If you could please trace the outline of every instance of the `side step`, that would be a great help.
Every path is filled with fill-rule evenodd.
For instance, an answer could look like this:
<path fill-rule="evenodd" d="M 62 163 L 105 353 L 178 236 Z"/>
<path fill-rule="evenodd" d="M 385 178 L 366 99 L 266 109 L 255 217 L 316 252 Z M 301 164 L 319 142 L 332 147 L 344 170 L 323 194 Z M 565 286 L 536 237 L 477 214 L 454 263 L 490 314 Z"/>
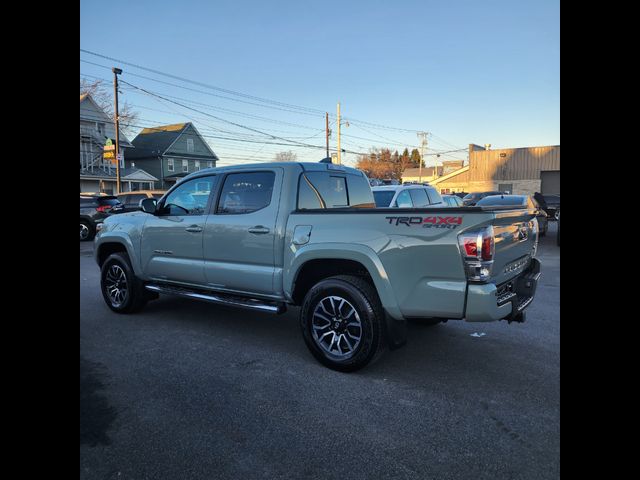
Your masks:
<path fill-rule="evenodd" d="M 286 307 L 284 303 L 278 303 L 220 293 L 191 290 L 184 288 L 166 285 L 152 284 L 147 284 L 144 289 L 159 293 L 168 294 L 195 299 L 202 300 L 218 304 L 227 305 L 255 310 L 264 312 L 280 314 L 286 312 Z"/>

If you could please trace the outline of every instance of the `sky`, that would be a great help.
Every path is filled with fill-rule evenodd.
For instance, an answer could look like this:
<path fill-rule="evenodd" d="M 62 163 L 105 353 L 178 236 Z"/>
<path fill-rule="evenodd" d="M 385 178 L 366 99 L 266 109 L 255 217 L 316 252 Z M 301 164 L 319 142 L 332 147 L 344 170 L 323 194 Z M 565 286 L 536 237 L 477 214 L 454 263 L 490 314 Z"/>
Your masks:
<path fill-rule="evenodd" d="M 111 89 L 112 65 L 123 69 L 120 102 L 128 101 L 139 114 L 139 127 L 192 121 L 220 158 L 219 165 L 271 161 L 278 151 L 292 150 L 301 161 L 320 161 L 326 150 L 306 145 L 325 146 L 323 111 L 331 114 L 331 150 L 336 151 L 336 104 L 340 101 L 343 118 L 342 133 L 343 163 L 354 164 L 358 152 L 368 152 L 370 148 L 412 149 L 420 145 L 416 131 L 427 131 L 427 165 L 444 160 L 465 159 L 468 143 L 491 144 L 493 149 L 560 144 L 559 82 L 560 76 L 559 0 L 391 1 L 279 1 L 216 0 L 212 1 L 112 1 L 80 0 L 80 48 L 118 60 L 114 61 L 80 51 L 80 75 L 91 81 L 101 77 Z M 199 83 L 191 83 L 137 68 L 122 61 Z"/>

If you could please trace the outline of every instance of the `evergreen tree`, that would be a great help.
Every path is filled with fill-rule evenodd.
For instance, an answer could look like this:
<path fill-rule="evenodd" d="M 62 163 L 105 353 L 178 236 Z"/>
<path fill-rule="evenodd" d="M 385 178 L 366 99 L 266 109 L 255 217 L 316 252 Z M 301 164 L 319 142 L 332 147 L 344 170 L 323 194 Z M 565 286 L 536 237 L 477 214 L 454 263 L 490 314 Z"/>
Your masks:
<path fill-rule="evenodd" d="M 419 168 L 421 159 L 420 153 L 417 149 L 413 149 L 411 153 L 411 157 L 410 158 L 412 167 L 415 168 Z M 424 169 L 425 165 L 424 161 L 422 161 L 422 162 L 422 166 Z"/>

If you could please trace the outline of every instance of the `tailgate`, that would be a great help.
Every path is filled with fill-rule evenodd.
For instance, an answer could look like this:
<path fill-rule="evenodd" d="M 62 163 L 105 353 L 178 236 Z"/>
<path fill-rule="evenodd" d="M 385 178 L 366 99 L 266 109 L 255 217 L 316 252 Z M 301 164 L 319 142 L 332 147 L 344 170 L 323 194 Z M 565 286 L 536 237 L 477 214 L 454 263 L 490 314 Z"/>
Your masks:
<path fill-rule="evenodd" d="M 505 282 L 521 273 L 529 265 L 531 257 L 537 248 L 538 234 L 537 220 L 532 210 L 524 209 L 520 210 L 496 211 L 495 218 L 492 223 L 494 231 L 495 252 L 491 278 L 497 284 Z"/>

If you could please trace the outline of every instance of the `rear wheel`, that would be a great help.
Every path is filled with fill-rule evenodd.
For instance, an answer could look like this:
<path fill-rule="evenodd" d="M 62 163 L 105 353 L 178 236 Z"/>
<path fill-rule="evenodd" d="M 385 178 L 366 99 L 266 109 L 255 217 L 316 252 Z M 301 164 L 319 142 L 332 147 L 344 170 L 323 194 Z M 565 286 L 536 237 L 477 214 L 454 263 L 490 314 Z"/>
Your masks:
<path fill-rule="evenodd" d="M 91 223 L 86 220 L 80 219 L 80 241 L 88 241 L 93 239 L 95 235 L 95 229 Z"/>
<path fill-rule="evenodd" d="M 101 269 L 101 288 L 104 299 L 110 309 L 118 313 L 132 313 L 138 311 L 143 308 L 149 298 L 145 293 L 144 288 L 141 281 L 136 277 L 130 264 L 129 259 L 126 253 L 119 252 L 111 255 L 104 262 Z"/>
<path fill-rule="evenodd" d="M 354 276 L 343 275 L 328 278 L 317 283 L 306 295 L 300 312 L 300 321 L 303 337 L 307 346 L 316 359 L 329 368 L 344 372 L 350 372 L 363 368 L 383 351 L 383 330 L 384 312 L 374 287 L 364 279 Z"/>

